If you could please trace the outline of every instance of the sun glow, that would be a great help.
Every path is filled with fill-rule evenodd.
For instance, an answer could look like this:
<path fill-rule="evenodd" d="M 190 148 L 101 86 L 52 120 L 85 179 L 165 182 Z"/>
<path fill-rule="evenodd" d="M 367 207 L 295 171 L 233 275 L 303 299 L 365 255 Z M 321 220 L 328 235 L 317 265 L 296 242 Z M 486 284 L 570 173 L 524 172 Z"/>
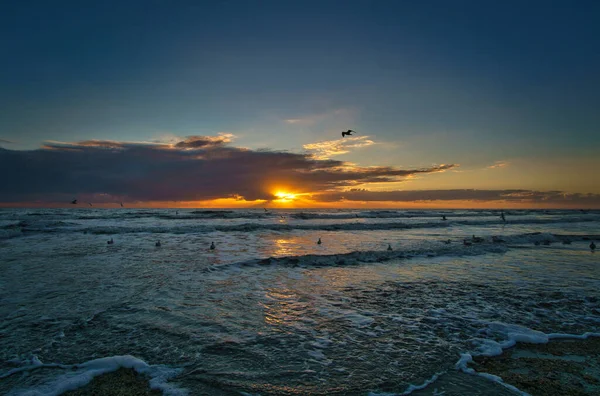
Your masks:
<path fill-rule="evenodd" d="M 278 201 L 287 202 L 295 200 L 298 196 L 297 194 L 286 192 L 280 191 L 278 191 L 273 194 L 279 199 L 277 199 Z"/>

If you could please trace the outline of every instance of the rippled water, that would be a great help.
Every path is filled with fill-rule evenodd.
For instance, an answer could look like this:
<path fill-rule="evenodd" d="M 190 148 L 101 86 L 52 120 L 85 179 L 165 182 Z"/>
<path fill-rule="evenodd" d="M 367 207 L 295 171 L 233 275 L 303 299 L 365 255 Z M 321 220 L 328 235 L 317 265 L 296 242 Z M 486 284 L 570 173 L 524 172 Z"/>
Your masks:
<path fill-rule="evenodd" d="M 103 357 L 131 355 L 156 367 L 182 368 L 169 382 L 191 394 L 335 394 L 402 393 L 412 384 L 422 384 L 436 374 L 452 375 L 462 352 L 480 353 L 492 343 L 508 339 L 511 325 L 547 333 L 579 334 L 600 331 L 600 252 L 591 253 L 588 244 L 600 235 L 600 213 L 591 211 L 509 211 L 503 223 L 494 211 L 287 211 L 93 210 L 0 210 L 0 392 L 18 394 L 34 389 L 56 389 L 68 369 L 39 367 L 39 363 L 77 364 Z M 461 241 L 475 235 L 485 240 L 465 247 Z M 214 240 L 217 249 L 207 249 Z"/>

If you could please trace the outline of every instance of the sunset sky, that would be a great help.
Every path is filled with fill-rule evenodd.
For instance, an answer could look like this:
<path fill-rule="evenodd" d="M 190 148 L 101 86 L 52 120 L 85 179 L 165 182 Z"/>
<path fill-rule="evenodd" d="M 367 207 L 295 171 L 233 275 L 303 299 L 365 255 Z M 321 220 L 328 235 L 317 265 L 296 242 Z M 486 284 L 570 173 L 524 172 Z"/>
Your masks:
<path fill-rule="evenodd" d="M 122 201 L 128 206 L 169 207 L 471 207 L 475 208 L 548 207 L 600 208 L 600 1 L 61 1 L 4 1 L 0 7 L 0 158 L 0 206 L 68 206 L 72 199 L 112 208 Z M 342 138 L 341 130 L 357 130 L 354 136 Z"/>

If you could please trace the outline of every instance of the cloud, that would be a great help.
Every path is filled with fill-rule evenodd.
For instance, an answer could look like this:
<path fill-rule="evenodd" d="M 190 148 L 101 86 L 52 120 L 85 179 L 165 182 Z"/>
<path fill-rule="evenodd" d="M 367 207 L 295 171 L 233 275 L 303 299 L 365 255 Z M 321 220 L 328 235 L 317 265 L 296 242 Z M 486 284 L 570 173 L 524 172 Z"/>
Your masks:
<path fill-rule="evenodd" d="M 348 137 L 336 140 L 326 141 L 302 145 L 305 150 L 313 151 L 314 158 L 323 159 L 327 159 L 335 155 L 339 155 L 347 153 L 353 148 L 359 148 L 373 145 L 376 143 L 368 138 L 370 136 L 359 136 L 357 137 Z"/>
<path fill-rule="evenodd" d="M 4 139 L 0 139 L 0 144 L 11 144 L 15 142 L 8 140 Z"/>
<path fill-rule="evenodd" d="M 316 158 L 312 155 L 275 151 L 245 149 L 229 145 L 233 136 L 223 134 L 219 136 L 192 136 L 168 143 L 146 142 L 125 142 L 102 140 L 90 140 L 78 142 L 46 142 L 41 149 L 26 151 L 0 149 L 0 168 L 12 170 L 4 175 L 0 190 L 0 202 L 32 201 L 55 202 L 77 196 L 92 196 L 117 197 L 131 201 L 190 201 L 232 197 L 250 200 L 273 198 L 273 189 L 286 186 L 298 192 L 322 193 L 342 188 L 355 187 L 373 182 L 381 183 L 401 181 L 410 175 L 440 172 L 457 166 L 451 164 L 415 169 L 401 169 L 393 167 L 361 167 L 340 161 Z"/>
<path fill-rule="evenodd" d="M 186 139 L 175 144 L 175 147 L 180 148 L 197 148 L 213 146 L 220 146 L 231 142 L 234 135 L 232 134 L 221 134 L 218 136 L 191 136 Z"/>
<path fill-rule="evenodd" d="M 486 167 L 486 169 L 495 169 L 500 168 L 507 167 L 510 163 L 506 161 L 496 161 L 495 163 L 491 165 Z"/>
<path fill-rule="evenodd" d="M 342 200 L 353 201 L 365 201 L 369 202 L 380 201 L 408 202 L 417 201 L 503 201 L 517 203 L 541 203 L 564 204 L 574 204 L 594 206 L 600 205 L 600 194 L 567 193 L 560 191 L 541 191 L 517 189 L 495 190 L 462 189 L 440 190 L 371 191 L 364 189 L 350 189 L 342 192 L 331 192 L 318 195 L 317 200 L 330 202 Z"/>

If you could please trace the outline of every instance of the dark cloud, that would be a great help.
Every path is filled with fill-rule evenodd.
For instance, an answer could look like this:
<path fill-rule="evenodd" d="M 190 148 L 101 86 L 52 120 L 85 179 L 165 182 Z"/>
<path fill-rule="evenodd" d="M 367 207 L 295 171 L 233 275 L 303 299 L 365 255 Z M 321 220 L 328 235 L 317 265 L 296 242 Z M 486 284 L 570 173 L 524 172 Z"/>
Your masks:
<path fill-rule="evenodd" d="M 540 191 L 516 189 L 512 190 L 487 190 L 465 189 L 443 190 L 421 190 L 399 191 L 372 191 L 361 189 L 352 189 L 342 192 L 319 194 L 316 198 L 321 201 L 337 201 L 341 200 L 354 201 L 394 201 L 398 202 L 421 201 L 450 201 L 455 200 L 478 201 L 499 201 L 532 203 L 571 204 L 595 206 L 600 205 L 600 194 L 567 193 L 559 191 Z"/>
<path fill-rule="evenodd" d="M 206 148 L 212 146 L 220 146 L 230 142 L 231 140 L 231 135 L 221 135 L 217 136 L 189 136 L 186 140 L 176 143 L 174 147 L 181 148 Z"/>
<path fill-rule="evenodd" d="M 455 165 L 443 165 L 420 169 L 400 169 L 392 167 L 359 167 L 336 160 L 320 160 L 310 155 L 275 151 L 256 151 L 229 146 L 230 134 L 214 137 L 194 136 L 173 144 L 92 140 L 73 143 L 47 142 L 41 149 L 29 151 L 0 149 L 0 167 L 11 171 L 5 173 L 0 188 L 0 201 L 8 202 L 23 201 L 37 201 L 52 202 L 74 196 L 103 196 L 107 200 L 117 197 L 133 201 L 177 201 L 200 200 L 228 197 L 253 199 L 272 199 L 273 187 L 285 187 L 304 192 L 322 192 L 341 187 L 350 187 L 369 182 L 395 182 L 413 174 L 439 172 L 455 167 Z"/>

